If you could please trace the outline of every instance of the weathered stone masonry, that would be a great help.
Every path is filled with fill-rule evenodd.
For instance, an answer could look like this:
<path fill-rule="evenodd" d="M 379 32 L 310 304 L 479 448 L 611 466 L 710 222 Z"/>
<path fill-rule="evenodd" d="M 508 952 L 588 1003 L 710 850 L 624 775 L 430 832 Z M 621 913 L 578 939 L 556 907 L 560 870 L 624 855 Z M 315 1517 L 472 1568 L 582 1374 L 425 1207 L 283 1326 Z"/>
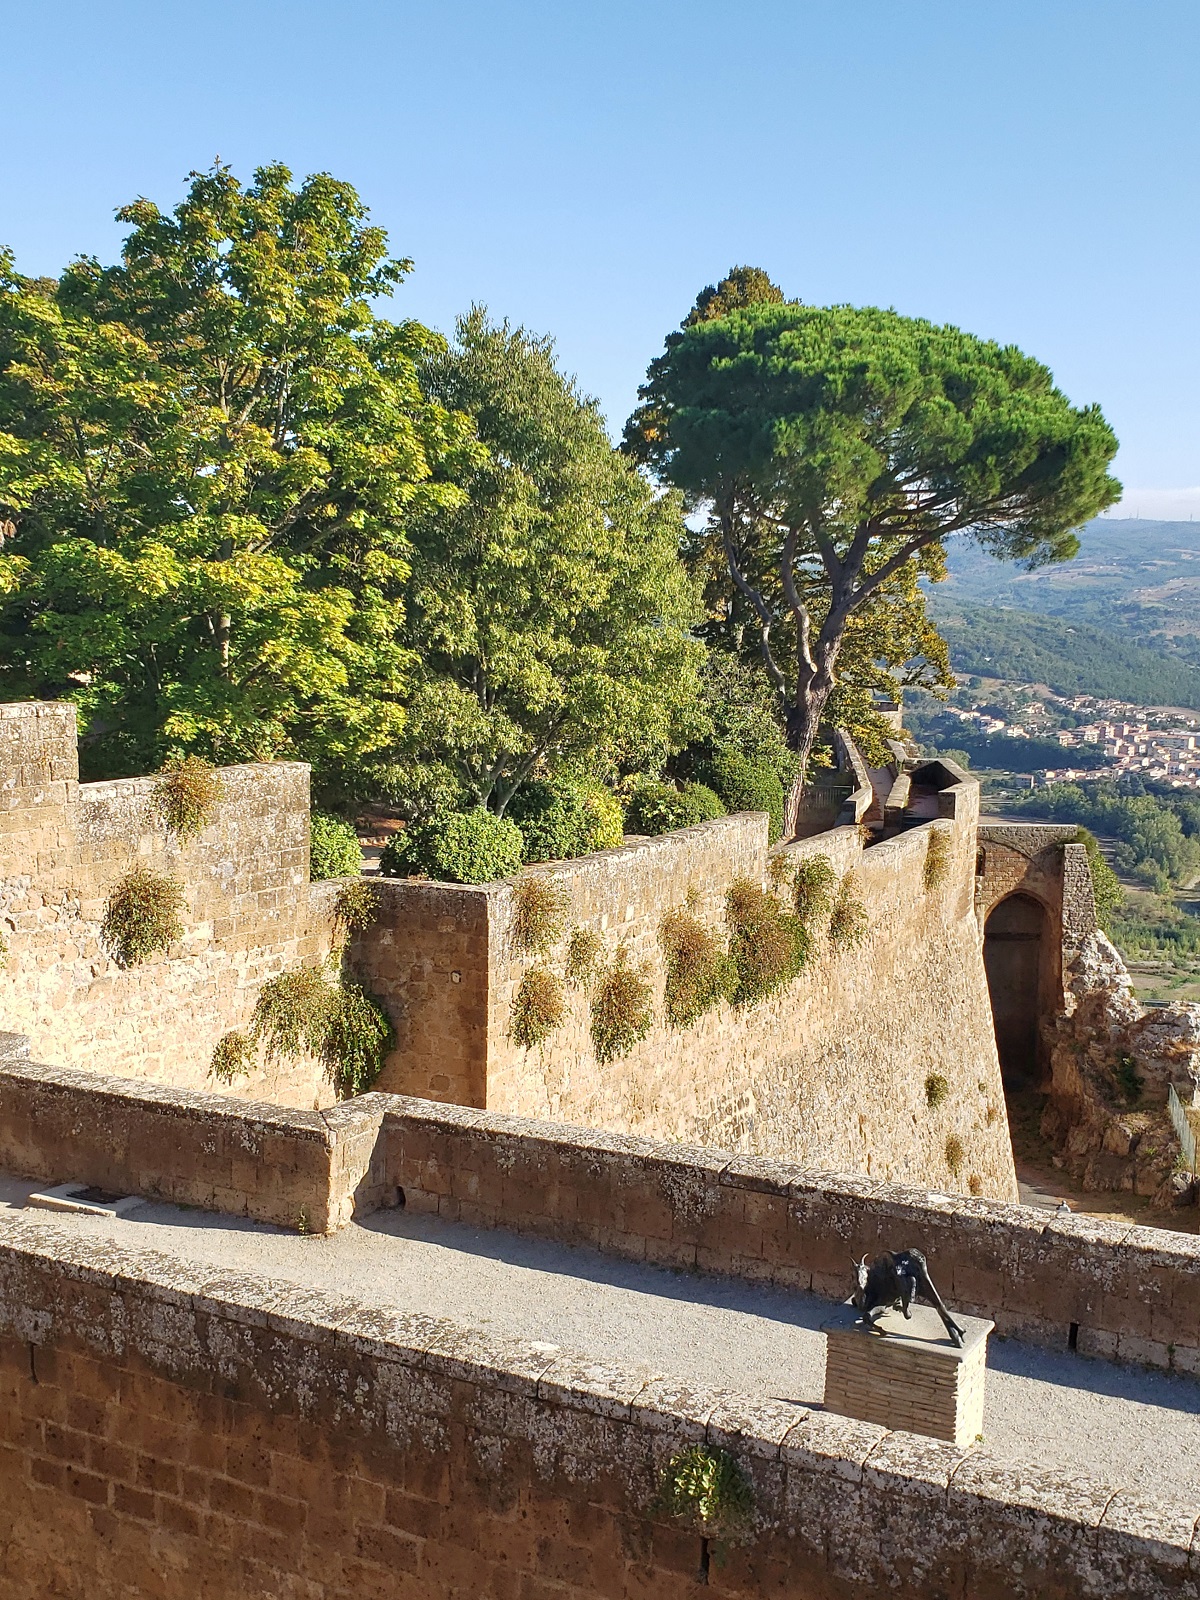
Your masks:
<path fill-rule="evenodd" d="M 285 1600 L 670 1600 L 694 1593 L 699 1539 L 653 1514 L 658 1472 L 674 1452 L 697 1439 L 733 1453 L 754 1486 L 753 1537 L 711 1568 L 711 1588 L 731 1596 L 848 1600 L 885 1591 L 903 1600 L 1198 1599 L 1200 1548 L 1192 1510 L 1087 1479 L 1066 1478 L 777 1401 L 755 1402 L 468 1331 L 444 1320 L 399 1315 L 281 1285 L 90 1244 L 18 1217 L 0 1222 L 0 1572 L 5 1600 L 88 1594 L 95 1600 L 240 1600 L 267 1595 Z"/>
<path fill-rule="evenodd" d="M 567 1022 L 539 1050 L 523 1051 L 509 1037 L 514 995 L 531 960 L 512 949 L 513 885 L 468 886 L 382 881 L 379 919 L 350 949 L 351 967 L 387 1005 L 398 1034 L 380 1089 L 527 1115 L 556 1117 L 613 1130 L 708 1143 L 1007 1199 L 1017 1193 L 972 899 L 978 788 L 939 767 L 941 791 L 924 796 L 926 821 L 867 849 L 856 827 L 838 827 L 789 847 L 788 854 L 826 853 L 840 874 L 854 873 L 869 919 L 865 944 L 840 954 L 825 948 L 785 991 L 744 1012 L 723 1004 L 683 1031 L 663 1022 L 661 920 L 692 895 L 704 920 L 723 931 L 725 894 L 736 877 L 769 880 L 766 816 L 748 813 L 542 869 L 564 895 L 570 924 L 595 928 L 611 958 L 619 947 L 654 974 L 658 1001 L 656 1027 L 624 1060 L 600 1068 L 591 1048 L 587 994 L 574 990 Z M 53 703 L 0 707 L 0 924 L 11 950 L 0 988 L 2 1026 L 30 1037 L 35 1058 L 198 1090 L 206 1086 L 213 1047 L 226 1030 L 245 1027 L 264 979 L 329 952 L 336 884 L 308 884 L 308 768 L 288 762 L 223 770 L 224 799 L 200 837 L 183 845 L 167 834 L 153 804 L 154 779 L 78 785 L 73 706 Z M 126 972 L 106 957 L 97 940 L 106 894 L 135 861 L 176 875 L 186 890 L 186 933 L 177 947 Z M 297 1107 L 328 1107 L 333 1095 L 319 1062 L 268 1064 L 231 1087 L 240 1097 Z M 932 892 L 922 882 L 931 827 L 950 839 L 950 879 Z M 928 1076 L 944 1077 L 949 1092 L 936 1109 L 926 1103 Z M 561 967 L 566 936 L 539 960 Z"/>
<path fill-rule="evenodd" d="M 911 1188 L 734 1152 L 692 1148 L 374 1093 L 321 1113 L 275 1108 L 39 1066 L 11 1053 L 0 1062 L 0 1169 L 54 1183 L 70 1179 L 313 1231 L 332 1231 L 351 1219 L 397 1203 L 476 1226 L 501 1227 L 631 1258 L 843 1297 L 849 1261 L 906 1243 L 929 1253 L 945 1296 L 962 1310 L 992 1317 L 1000 1333 L 1200 1375 L 1200 1238 Z"/>

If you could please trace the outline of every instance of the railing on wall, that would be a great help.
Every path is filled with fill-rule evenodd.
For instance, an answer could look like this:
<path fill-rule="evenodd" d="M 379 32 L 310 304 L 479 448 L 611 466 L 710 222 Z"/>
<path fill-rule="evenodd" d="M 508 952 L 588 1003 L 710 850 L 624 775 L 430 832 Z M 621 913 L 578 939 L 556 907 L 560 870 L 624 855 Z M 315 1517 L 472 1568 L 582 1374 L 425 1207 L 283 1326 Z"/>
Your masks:
<path fill-rule="evenodd" d="M 1186 1109 L 1180 1100 L 1174 1085 L 1172 1083 L 1169 1087 L 1168 1102 L 1169 1113 L 1175 1130 L 1180 1142 L 1184 1159 L 1191 1174 L 1197 1176 L 1197 1145 L 1195 1129 Z"/>

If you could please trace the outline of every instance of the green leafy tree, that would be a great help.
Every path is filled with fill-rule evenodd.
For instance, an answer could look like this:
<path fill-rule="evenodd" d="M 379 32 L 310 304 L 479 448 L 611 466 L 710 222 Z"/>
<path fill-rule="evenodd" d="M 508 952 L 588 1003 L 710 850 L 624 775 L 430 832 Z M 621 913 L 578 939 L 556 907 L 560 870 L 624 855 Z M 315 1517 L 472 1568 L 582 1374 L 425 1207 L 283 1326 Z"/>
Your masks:
<path fill-rule="evenodd" d="M 416 813 L 435 807 L 456 789 L 460 804 L 482 804 L 500 815 L 526 778 L 572 765 L 596 772 L 657 766 L 698 728 L 698 672 L 704 649 L 690 635 L 697 599 L 677 556 L 682 525 L 677 496 L 657 497 L 609 442 L 596 407 L 558 370 L 550 342 L 489 321 L 478 308 L 458 323 L 456 344 L 428 356 L 421 368 L 428 393 L 446 410 L 471 414 L 488 453 L 460 474 L 461 499 L 415 519 L 407 639 L 420 663 L 407 740 L 397 753 L 395 796 Z"/>
<path fill-rule="evenodd" d="M 410 518 L 461 498 L 440 467 L 471 447 L 469 424 L 422 396 L 415 366 L 439 341 L 416 323 L 391 324 L 375 316 L 370 301 L 399 284 L 410 264 L 386 256 L 386 242 L 350 186 L 319 174 L 296 186 L 282 165 L 260 169 L 248 187 L 219 165 L 192 178 L 186 196 L 169 216 L 143 198 L 117 212 L 132 227 L 116 267 L 81 258 L 54 285 L 19 277 L 6 257 L 0 275 L 0 519 L 9 532 L 0 561 L 0 655 L 13 695 L 71 697 L 88 719 L 85 758 L 92 772 L 145 770 L 172 752 L 195 751 L 218 761 L 296 754 L 311 758 L 325 782 L 364 788 L 363 771 L 400 736 L 410 663 L 401 641 Z"/>
<path fill-rule="evenodd" d="M 1073 408 L 1055 387 L 1048 369 L 1019 351 L 888 311 L 840 306 L 821 308 L 759 299 L 673 333 L 652 368 L 626 432 L 626 449 L 708 513 L 692 559 L 732 595 L 726 611 L 746 647 L 753 645 L 779 698 L 790 745 L 806 766 L 822 720 L 855 659 L 860 695 L 873 686 L 861 679 L 924 651 L 934 676 L 946 675 L 944 650 L 925 618 L 918 579 L 942 577 L 947 539 L 973 537 L 994 555 L 1035 564 L 1069 558 L 1079 548 L 1072 530 L 1116 500 L 1120 486 L 1107 474 L 1117 441 L 1097 407 Z"/>

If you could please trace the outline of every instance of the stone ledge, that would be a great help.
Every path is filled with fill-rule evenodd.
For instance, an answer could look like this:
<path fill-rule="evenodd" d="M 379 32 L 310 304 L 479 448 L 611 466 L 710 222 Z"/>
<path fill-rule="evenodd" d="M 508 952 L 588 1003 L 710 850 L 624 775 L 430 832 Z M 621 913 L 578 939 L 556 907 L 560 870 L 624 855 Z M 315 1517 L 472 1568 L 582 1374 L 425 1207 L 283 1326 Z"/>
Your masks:
<path fill-rule="evenodd" d="M 575 1492 L 622 1494 L 625 1515 L 646 1519 L 657 1464 L 702 1431 L 711 1444 L 732 1450 L 755 1481 L 757 1525 L 784 1540 L 827 1517 L 828 1560 L 854 1561 L 901 1582 L 900 1557 L 879 1531 L 898 1515 L 917 1527 L 934 1515 L 946 1557 L 965 1551 L 970 1571 L 988 1593 L 1035 1594 L 1037 1589 L 1004 1586 L 1005 1574 L 1030 1562 L 1043 1570 L 1052 1550 L 1058 1594 L 1089 1595 L 1098 1561 L 1120 1586 L 1103 1591 L 1150 1597 L 1195 1596 L 1195 1508 L 1080 1477 L 1058 1475 L 975 1451 L 965 1455 L 940 1444 L 775 1402 L 692 1388 L 518 1341 L 502 1340 L 443 1321 L 403 1318 L 294 1286 L 186 1267 L 154 1252 L 134 1252 L 73 1237 L 45 1224 L 0 1217 L 0 1327 L 34 1345 L 81 1344 L 119 1365 L 134 1354 L 174 1385 L 235 1388 L 241 1400 L 313 1420 L 347 1438 L 382 1432 L 390 1448 L 436 1454 L 447 1448 L 447 1419 L 544 1449 L 567 1453 Z"/>

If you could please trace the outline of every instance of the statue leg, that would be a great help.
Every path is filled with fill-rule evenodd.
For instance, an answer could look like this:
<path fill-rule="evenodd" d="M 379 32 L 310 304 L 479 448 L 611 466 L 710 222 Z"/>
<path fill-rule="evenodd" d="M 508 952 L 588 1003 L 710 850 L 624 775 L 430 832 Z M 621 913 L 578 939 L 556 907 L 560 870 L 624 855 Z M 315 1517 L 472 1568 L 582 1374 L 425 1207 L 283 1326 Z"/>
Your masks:
<path fill-rule="evenodd" d="M 934 1306 L 941 1319 L 953 1346 L 960 1349 L 963 1343 L 964 1329 L 954 1321 L 937 1291 L 931 1281 L 924 1257 L 919 1251 L 909 1251 L 909 1257 L 918 1292 Z"/>

